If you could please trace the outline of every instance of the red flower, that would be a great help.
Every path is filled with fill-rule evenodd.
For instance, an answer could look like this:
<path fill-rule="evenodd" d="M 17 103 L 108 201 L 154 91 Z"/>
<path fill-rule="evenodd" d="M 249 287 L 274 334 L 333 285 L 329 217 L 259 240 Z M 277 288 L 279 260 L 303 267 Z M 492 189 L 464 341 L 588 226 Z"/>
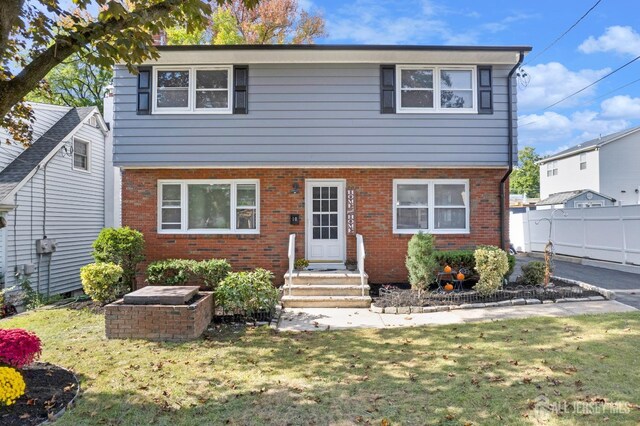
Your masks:
<path fill-rule="evenodd" d="M 6 364 L 17 368 L 21 368 L 37 359 L 41 353 L 41 341 L 34 333 L 21 329 L 0 329 L 0 363 Z"/>

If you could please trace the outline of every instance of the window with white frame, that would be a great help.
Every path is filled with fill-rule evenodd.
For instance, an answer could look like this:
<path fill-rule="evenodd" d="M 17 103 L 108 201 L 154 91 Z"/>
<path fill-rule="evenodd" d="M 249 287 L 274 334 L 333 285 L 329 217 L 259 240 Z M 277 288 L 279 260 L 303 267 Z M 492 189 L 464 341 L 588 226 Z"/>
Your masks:
<path fill-rule="evenodd" d="M 555 176 L 558 175 L 558 163 L 557 161 L 547 162 L 547 177 Z"/>
<path fill-rule="evenodd" d="M 179 113 L 183 112 L 194 113 L 231 113 L 231 66 L 222 67 L 154 67 L 155 72 L 154 87 L 154 113 Z"/>
<path fill-rule="evenodd" d="M 394 209 L 393 214 L 393 223 L 394 233 L 415 233 L 419 232 L 440 233 L 447 233 L 452 234 L 469 232 L 469 180 L 443 180 L 399 179 L 394 181 L 393 196 Z"/>
<path fill-rule="evenodd" d="M 160 233 L 259 233 L 259 182 L 255 180 L 188 180 L 186 181 L 160 181 L 158 187 L 158 229 Z"/>
<path fill-rule="evenodd" d="M 397 93 L 398 112 L 476 112 L 477 108 L 474 100 L 476 91 L 476 67 L 417 66 L 398 66 L 396 74 L 398 88 Z"/>
<path fill-rule="evenodd" d="M 89 143 L 78 139 L 74 139 L 73 144 L 73 169 L 78 170 L 89 171 Z"/>
<path fill-rule="evenodd" d="M 580 156 L 580 170 L 585 170 L 587 167 L 587 154 L 585 153 L 581 153 Z"/>

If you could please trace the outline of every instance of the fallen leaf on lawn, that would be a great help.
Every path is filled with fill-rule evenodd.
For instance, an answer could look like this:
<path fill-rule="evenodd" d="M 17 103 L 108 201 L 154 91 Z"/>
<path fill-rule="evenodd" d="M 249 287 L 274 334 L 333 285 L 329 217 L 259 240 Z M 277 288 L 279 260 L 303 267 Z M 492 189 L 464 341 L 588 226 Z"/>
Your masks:
<path fill-rule="evenodd" d="M 383 418 L 381 421 L 381 426 L 390 426 L 390 422 L 387 418 Z"/>
<path fill-rule="evenodd" d="M 524 377 L 523 379 L 523 383 L 528 384 L 530 384 L 532 380 L 532 379 L 528 377 Z"/>

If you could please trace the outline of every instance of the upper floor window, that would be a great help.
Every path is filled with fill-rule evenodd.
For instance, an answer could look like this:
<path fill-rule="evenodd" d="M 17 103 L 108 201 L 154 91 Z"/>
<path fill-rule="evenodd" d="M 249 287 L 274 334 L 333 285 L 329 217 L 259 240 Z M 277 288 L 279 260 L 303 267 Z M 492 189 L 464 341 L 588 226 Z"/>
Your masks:
<path fill-rule="evenodd" d="M 259 182 L 255 180 L 179 180 L 177 181 L 160 181 L 158 185 L 158 233 L 230 234 L 259 234 Z"/>
<path fill-rule="evenodd" d="M 178 113 L 182 112 L 195 113 L 231 113 L 231 67 L 155 67 L 153 113 Z"/>
<path fill-rule="evenodd" d="M 88 142 L 77 139 L 73 139 L 73 169 L 76 170 L 89 171 L 89 152 L 90 150 Z"/>
<path fill-rule="evenodd" d="M 558 175 L 558 163 L 557 161 L 547 162 L 547 177 L 555 176 Z"/>
<path fill-rule="evenodd" d="M 581 153 L 580 156 L 580 170 L 585 170 L 587 167 L 587 154 L 585 153 Z"/>
<path fill-rule="evenodd" d="M 393 195 L 394 206 L 393 217 L 393 225 L 394 233 L 411 233 L 424 232 L 446 234 L 469 233 L 469 180 L 434 180 L 412 179 L 398 179 L 393 182 Z"/>
<path fill-rule="evenodd" d="M 476 91 L 476 67 L 417 66 L 398 66 L 396 71 L 397 85 L 397 98 L 398 112 L 413 112 L 417 113 L 434 112 L 478 112 L 474 100 L 474 95 Z"/>

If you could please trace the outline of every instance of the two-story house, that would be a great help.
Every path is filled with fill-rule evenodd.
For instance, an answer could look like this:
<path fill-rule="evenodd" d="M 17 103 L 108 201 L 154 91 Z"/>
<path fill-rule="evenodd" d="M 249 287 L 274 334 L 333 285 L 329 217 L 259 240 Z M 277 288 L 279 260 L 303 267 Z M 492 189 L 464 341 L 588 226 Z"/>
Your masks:
<path fill-rule="evenodd" d="M 543 201 L 554 194 L 565 193 L 582 190 L 590 190 L 603 195 L 607 198 L 617 200 L 623 205 L 636 204 L 640 203 L 640 149 L 640 127 L 635 127 L 581 143 L 539 161 L 540 171 L 540 187 L 541 197 Z M 611 204 L 598 197 L 597 205 L 605 206 Z"/>
<path fill-rule="evenodd" d="M 516 156 L 516 69 L 530 47 L 366 46 L 161 46 L 158 60 L 141 65 L 136 76 L 124 66 L 116 66 L 115 85 L 114 164 L 122 168 L 123 223 L 144 232 L 147 244 L 147 260 L 174 257 L 227 258 L 234 268 L 263 267 L 274 271 L 280 282 L 288 267 L 288 244 L 295 233 L 295 257 L 308 259 L 316 269 L 344 269 L 344 262 L 356 257 L 356 233 L 362 236 L 366 254 L 365 270 L 371 283 L 407 282 L 405 260 L 409 238 L 419 232 L 435 234 L 440 248 L 472 247 L 481 244 L 502 245 L 507 238 L 508 176 Z"/>

